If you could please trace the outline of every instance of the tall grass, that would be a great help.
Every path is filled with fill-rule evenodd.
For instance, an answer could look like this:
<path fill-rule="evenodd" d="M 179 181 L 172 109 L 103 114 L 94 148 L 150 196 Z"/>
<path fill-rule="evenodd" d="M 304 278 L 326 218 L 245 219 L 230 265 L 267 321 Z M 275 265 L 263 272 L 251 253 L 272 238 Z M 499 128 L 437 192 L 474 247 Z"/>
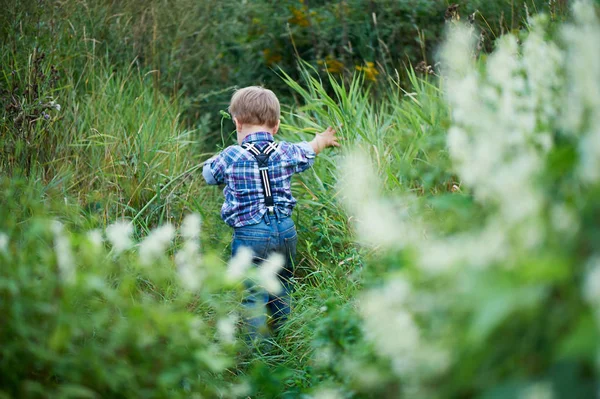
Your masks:
<path fill-rule="evenodd" d="M 39 51 L 21 34 L 23 49 L 2 47 L 2 64 L 11 66 L 0 78 L 13 107 L 3 110 L 1 167 L 3 175 L 0 214 L 0 308 L 7 319 L 0 331 L 0 395 L 20 397 L 118 396 L 297 397 L 304 395 L 335 397 L 589 397 L 596 390 L 598 338 L 597 175 L 597 52 L 598 26 L 593 9 L 579 4 L 578 22 L 556 30 L 537 18 L 519 42 L 509 35 L 493 54 L 473 66 L 471 50 L 460 39 L 450 76 L 420 77 L 411 67 L 405 72 L 410 84 L 401 83 L 397 75 L 385 77 L 387 84 L 374 87 L 360 73 L 345 81 L 301 64 L 300 80 L 282 70 L 279 74 L 298 100 L 284 115 L 282 139 L 300 141 L 330 125 L 338 129 L 343 148 L 320 154 L 314 167 L 294 180 L 292 191 L 299 200 L 295 213 L 300 238 L 292 317 L 266 346 L 248 347 L 244 339 L 240 295 L 243 285 L 227 276 L 226 243 L 230 231 L 219 221 L 220 190 L 200 185 L 199 164 L 204 159 L 203 124 L 187 128 L 180 117 L 189 98 L 157 89 L 157 72 L 138 66 L 138 60 L 118 64 L 92 40 L 62 37 L 56 53 Z M 191 210 L 204 216 L 201 253 L 197 234 L 174 229 Z M 77 72 L 55 78 L 52 70 L 64 62 Z M 123 16 L 90 12 L 72 16 L 117 20 Z M 61 45 L 84 50 L 77 56 L 62 58 Z M 134 221 L 135 237 L 131 238 L 128 224 L 105 226 L 122 219 Z M 161 64 L 162 56 L 148 49 L 152 61 Z M 583 63 L 565 63 L 567 53 Z M 514 163 L 522 157 L 536 163 Z M 144 250 L 161 246 L 158 254 Z"/>

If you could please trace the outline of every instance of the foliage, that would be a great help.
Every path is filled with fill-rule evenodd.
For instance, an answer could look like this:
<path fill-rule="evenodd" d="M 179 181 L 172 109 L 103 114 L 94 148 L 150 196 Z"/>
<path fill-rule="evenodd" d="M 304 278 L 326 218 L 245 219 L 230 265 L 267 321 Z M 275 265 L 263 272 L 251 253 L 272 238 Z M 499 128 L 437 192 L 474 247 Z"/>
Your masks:
<path fill-rule="evenodd" d="M 152 70 L 153 86 L 170 95 L 182 94 L 185 99 L 186 122 L 193 128 L 210 126 L 210 140 L 216 143 L 218 120 L 214 117 L 218 111 L 225 108 L 232 88 L 255 84 L 266 84 L 285 98 L 290 92 L 272 70 L 279 67 L 295 78 L 300 78 L 295 65 L 298 56 L 329 72 L 349 77 L 357 70 L 366 70 L 373 81 L 383 78 L 382 72 L 402 71 L 407 63 L 415 65 L 422 61 L 432 65 L 434 51 L 442 39 L 449 2 L 445 0 L 406 0 L 394 2 L 367 0 L 314 1 L 292 0 L 277 2 L 236 0 L 231 2 L 179 0 L 174 1 L 156 0 L 148 1 L 122 0 L 43 2 L 36 0 L 6 1 L 0 21 L 2 40 L 23 56 L 37 52 L 55 55 L 60 62 L 57 68 L 61 73 L 85 81 L 85 66 L 96 58 L 108 57 L 110 67 L 120 71 L 127 70 L 132 63 L 146 71 Z M 473 14 L 473 22 L 486 33 L 486 44 L 491 50 L 493 41 L 501 33 L 518 29 L 525 22 L 526 4 L 532 12 L 541 12 L 549 7 L 545 0 L 509 1 L 504 0 L 460 2 L 458 12 L 464 19 Z M 553 15 L 562 16 L 562 1 L 553 6 Z"/>
<path fill-rule="evenodd" d="M 3 343 L 0 353 L 0 393 L 15 397 L 189 397 L 191 391 L 209 396 L 215 396 L 232 388 L 222 377 L 231 363 L 234 346 L 219 332 L 217 321 L 235 309 L 235 301 L 223 301 L 215 308 L 211 296 L 225 284 L 219 263 L 202 262 L 202 271 L 196 270 L 183 275 L 181 263 L 177 267 L 162 253 L 148 263 L 138 261 L 137 251 L 127 250 L 117 253 L 115 241 L 109 246 L 103 245 L 104 235 L 100 230 L 88 230 L 89 226 L 78 221 L 76 208 L 67 209 L 59 204 L 50 207 L 39 202 L 40 191 L 28 184 L 3 180 L 2 192 L 3 244 L 0 253 L 0 305 L 3 316 L 0 338 Z M 184 278 L 199 279 L 194 273 L 201 273 L 203 288 L 188 292 Z M 51 211 L 59 214 L 64 223 L 46 218 Z M 107 228 L 106 237 L 107 243 L 114 239 Z M 119 238 L 119 246 L 128 239 L 126 234 Z M 182 226 L 184 241 L 191 238 Z M 140 255 L 144 249 L 143 244 L 139 247 Z M 185 259 L 190 262 L 200 259 Z"/>
<path fill-rule="evenodd" d="M 415 209 L 411 197 L 397 189 L 394 202 L 378 193 L 377 174 L 363 155 L 351 155 L 341 166 L 342 197 L 357 222 L 359 238 L 382 247 L 389 255 L 376 262 L 387 274 L 356 300 L 365 337 L 381 360 L 388 361 L 393 378 L 385 375 L 366 386 L 385 384 L 393 392 L 389 397 L 404 396 L 565 396 L 585 397 L 593 394 L 597 383 L 598 321 L 595 309 L 598 295 L 597 227 L 593 221 L 597 216 L 598 177 L 597 168 L 597 109 L 596 88 L 600 80 L 594 67 L 598 53 L 591 50 L 600 36 L 599 24 L 593 6 L 583 2 L 575 4 L 575 23 L 559 29 L 560 44 L 546 33 L 547 17 L 531 19 L 531 29 L 520 46 L 513 35 L 503 37 L 495 51 L 479 66 L 472 63 L 474 36 L 469 28 L 454 27 L 444 51 L 446 97 L 452 110 L 452 124 L 447 136 L 450 159 L 457 176 L 484 213 L 474 220 L 468 207 L 458 214 L 461 224 L 454 232 L 449 232 L 434 219 L 424 220 L 419 214 L 397 210 Z M 357 345 L 348 359 L 341 357 L 338 362 L 360 362 L 363 345 Z M 340 380 L 340 393 L 349 389 L 346 381 Z M 565 62 L 577 53 L 579 63 Z M 461 201 L 451 206 L 461 209 Z"/>
<path fill-rule="evenodd" d="M 17 397 L 302 397 L 590 397 L 597 388 L 599 321 L 598 205 L 599 25 L 591 6 L 577 2 L 574 22 L 560 24 L 563 2 L 527 2 L 530 15 L 547 8 L 548 16 L 524 20 L 526 10 L 515 2 L 471 2 L 458 8 L 464 27 L 445 1 L 250 2 L 152 2 L 10 2 L 2 16 L 0 154 L 0 313 L 0 396 Z M 294 99 L 283 113 L 282 140 L 306 140 L 329 125 L 337 127 L 344 148 L 322 153 L 312 170 L 295 178 L 292 189 L 298 203 L 294 215 L 300 236 L 292 317 L 278 334 L 257 346 L 247 345 L 243 332 L 240 276 L 257 277 L 242 258 L 225 265 L 229 232 L 219 219 L 220 189 L 203 187 L 198 169 L 215 141 L 227 145 L 232 141 L 224 118 L 218 141 L 212 127 L 230 86 L 264 81 Z M 444 26 L 451 34 L 436 66 L 428 65 Z M 197 220 L 191 211 L 204 217 L 201 238 Z M 407 54 L 415 67 L 400 68 Z M 297 54 L 308 59 L 295 68 Z"/>

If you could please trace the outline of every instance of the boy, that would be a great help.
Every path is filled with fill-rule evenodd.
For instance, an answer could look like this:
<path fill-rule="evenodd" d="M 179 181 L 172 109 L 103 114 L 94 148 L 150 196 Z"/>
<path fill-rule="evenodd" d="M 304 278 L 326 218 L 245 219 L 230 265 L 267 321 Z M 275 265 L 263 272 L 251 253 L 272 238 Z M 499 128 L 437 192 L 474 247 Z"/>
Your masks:
<path fill-rule="evenodd" d="M 291 214 L 296 202 L 292 195 L 290 186 L 292 174 L 302 172 L 312 166 L 316 154 L 329 146 L 339 146 L 334 130 L 330 127 L 310 141 L 295 144 L 284 142 L 275 143 L 273 138 L 280 126 L 280 104 L 274 93 L 261 87 L 251 86 L 236 91 L 232 97 L 229 109 L 236 127 L 238 145 L 229 146 L 204 164 L 203 175 L 208 184 L 225 184 L 224 192 L 225 200 L 221 212 L 222 219 L 234 229 L 232 245 L 232 257 L 242 247 L 249 247 L 253 252 L 255 263 L 262 261 L 271 253 L 276 252 L 284 255 L 285 265 L 278 274 L 283 290 L 277 297 L 256 286 L 249 287 L 243 304 L 247 309 L 262 314 L 249 318 L 250 336 L 254 338 L 266 330 L 266 317 L 264 310 L 265 304 L 272 314 L 274 329 L 280 327 L 290 313 L 291 278 L 296 251 L 297 235 Z"/>

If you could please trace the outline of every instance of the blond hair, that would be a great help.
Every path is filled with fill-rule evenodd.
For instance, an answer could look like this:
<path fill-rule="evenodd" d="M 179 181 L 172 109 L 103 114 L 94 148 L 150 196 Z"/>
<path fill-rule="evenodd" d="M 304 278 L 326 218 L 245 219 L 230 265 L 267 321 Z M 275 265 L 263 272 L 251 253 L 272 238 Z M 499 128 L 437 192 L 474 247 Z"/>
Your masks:
<path fill-rule="evenodd" d="M 275 94 L 270 90 L 256 86 L 251 86 L 237 90 L 233 95 L 229 107 L 229 111 L 232 116 L 237 119 L 239 123 L 255 125 L 264 125 L 272 128 L 276 126 L 280 118 L 280 104 Z"/>

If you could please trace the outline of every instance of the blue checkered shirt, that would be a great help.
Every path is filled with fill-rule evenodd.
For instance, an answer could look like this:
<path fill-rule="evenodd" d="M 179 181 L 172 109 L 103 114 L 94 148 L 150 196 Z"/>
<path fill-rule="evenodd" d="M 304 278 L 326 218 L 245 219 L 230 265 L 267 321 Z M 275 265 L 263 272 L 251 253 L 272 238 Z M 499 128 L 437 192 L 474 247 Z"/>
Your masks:
<path fill-rule="evenodd" d="M 203 175 L 208 184 L 226 184 L 223 191 L 225 200 L 221 210 L 221 216 L 226 223 L 233 227 L 240 227 L 259 223 L 267 210 L 264 203 L 264 193 L 256 159 L 250 152 L 237 145 L 228 147 L 214 157 L 205 162 L 203 169 Z M 291 178 L 293 174 L 302 172 L 312 166 L 316 154 L 308 142 L 295 143 L 279 142 L 277 148 L 269 157 L 268 168 L 273 199 L 275 206 L 282 215 L 290 216 L 296 203 L 291 191 Z M 256 132 L 245 137 L 242 144 L 252 143 L 262 151 L 273 140 L 273 136 L 267 132 Z"/>

